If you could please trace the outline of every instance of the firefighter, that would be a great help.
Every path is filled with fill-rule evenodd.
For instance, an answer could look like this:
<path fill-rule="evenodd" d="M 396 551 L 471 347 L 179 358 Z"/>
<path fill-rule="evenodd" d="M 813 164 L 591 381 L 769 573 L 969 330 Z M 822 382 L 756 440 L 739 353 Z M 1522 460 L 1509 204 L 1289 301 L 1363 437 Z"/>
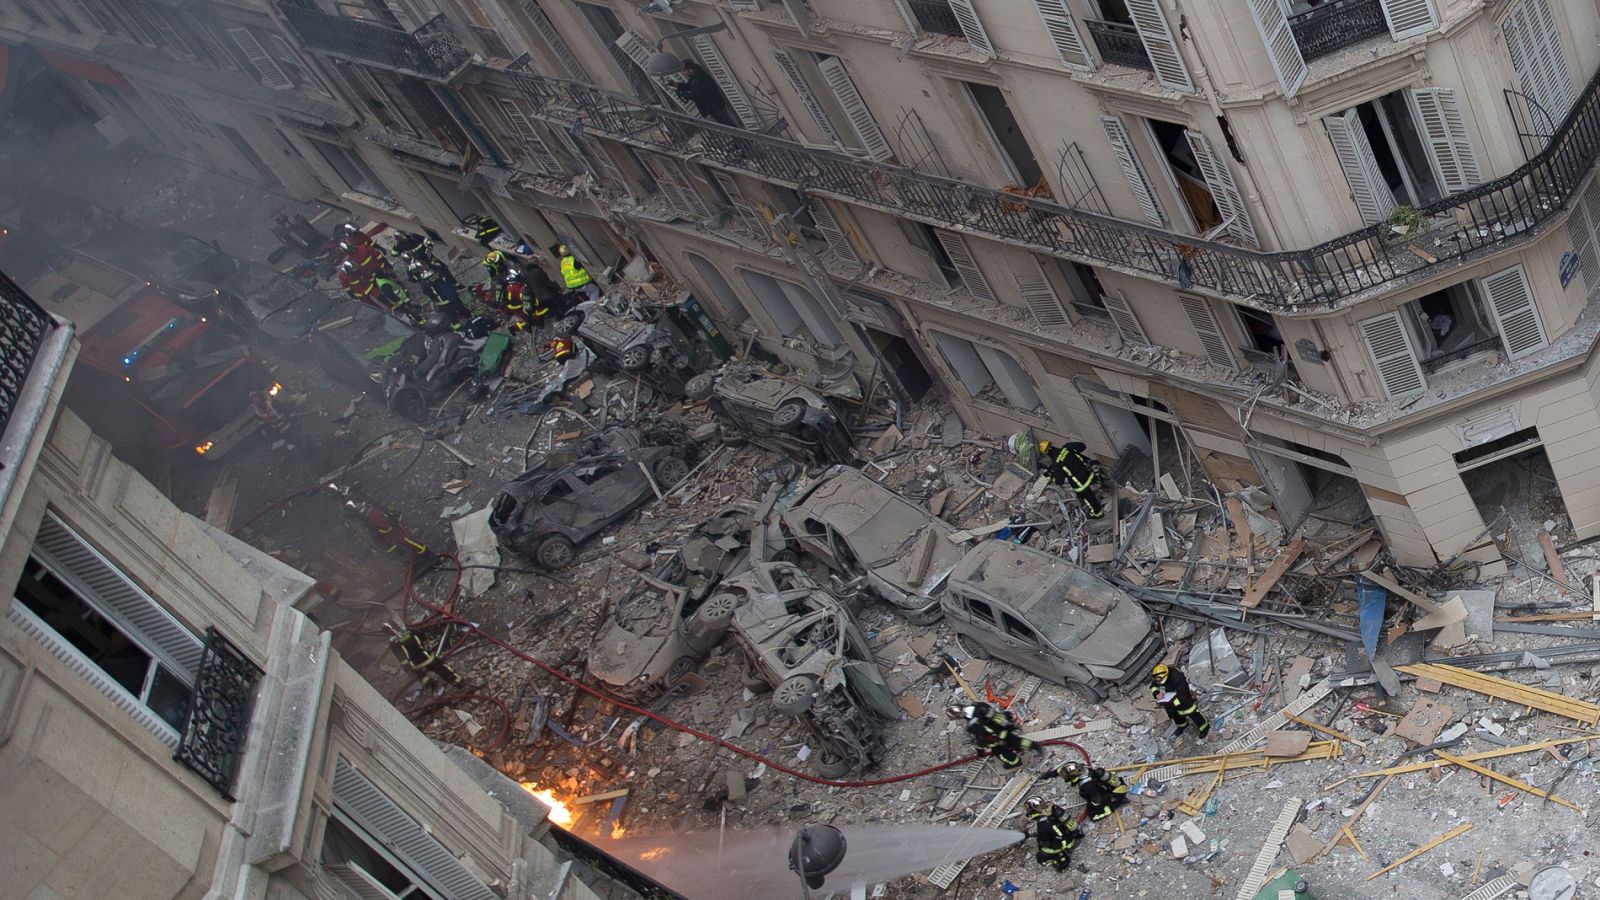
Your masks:
<path fill-rule="evenodd" d="M 599 299 L 600 289 L 591 276 L 565 244 L 555 244 L 550 248 L 557 261 L 563 284 L 567 291 L 581 293 L 591 299 Z"/>
<path fill-rule="evenodd" d="M 1198 711 L 1197 701 L 1184 674 L 1181 669 L 1163 664 L 1153 666 L 1150 690 L 1153 698 L 1176 726 L 1175 735 L 1182 735 L 1191 724 L 1196 725 L 1196 735 L 1202 738 L 1207 736 L 1210 726 L 1205 716 Z"/>
<path fill-rule="evenodd" d="M 1007 711 L 997 709 L 986 703 L 979 703 L 968 706 L 951 706 L 948 711 L 954 716 L 964 718 L 967 733 L 972 736 L 981 753 L 996 756 L 1005 768 L 1012 769 L 1021 766 L 1023 752 L 1033 749 L 1034 743 L 1022 737 L 1014 717 Z"/>
<path fill-rule="evenodd" d="M 473 285 L 471 289 L 475 299 L 484 307 L 504 316 L 512 329 L 520 331 L 527 327 L 526 306 L 524 299 L 524 287 L 517 283 L 502 285 L 489 284 L 480 282 Z"/>
<path fill-rule="evenodd" d="M 491 217 L 481 214 L 475 214 L 465 217 L 463 221 L 471 231 L 473 239 L 485 248 L 489 248 L 493 240 L 503 232 L 498 222 Z"/>
<path fill-rule="evenodd" d="M 1095 488 L 1099 477 L 1092 460 L 1084 453 L 1085 445 L 1080 442 L 1071 442 L 1059 447 L 1047 440 L 1038 443 L 1041 470 L 1056 484 L 1071 488 L 1088 518 L 1092 520 L 1102 519 L 1104 513 Z"/>
<path fill-rule="evenodd" d="M 545 346 L 552 352 L 552 360 L 558 363 L 563 363 L 574 356 L 576 352 L 576 344 L 571 338 L 558 336 L 548 341 Z"/>
<path fill-rule="evenodd" d="M 455 320 L 464 320 L 470 317 L 470 312 L 460 298 L 459 284 L 447 268 L 439 261 L 430 257 L 428 261 L 413 259 L 408 266 L 408 275 L 420 288 L 436 308 Z"/>
<path fill-rule="evenodd" d="M 373 242 L 372 238 L 363 230 L 352 222 L 345 222 L 339 228 L 336 235 L 336 240 L 351 247 L 366 246 L 371 246 Z"/>
<path fill-rule="evenodd" d="M 276 408 L 270 396 L 260 391 L 254 391 L 250 393 L 251 409 L 263 428 L 273 434 L 282 435 L 288 432 L 290 425 L 288 418 Z"/>
<path fill-rule="evenodd" d="M 395 254 L 412 262 L 428 262 L 434 259 L 432 252 L 433 242 L 425 236 L 407 232 L 399 232 L 394 240 L 392 247 Z"/>
<path fill-rule="evenodd" d="M 401 284 L 390 277 L 381 275 L 374 278 L 374 282 L 379 298 L 389 309 L 397 314 L 401 314 L 410 303 L 410 297 Z"/>
<path fill-rule="evenodd" d="M 520 280 L 520 272 L 511 265 L 510 259 L 503 251 L 491 250 L 481 259 L 481 264 L 492 281 L 497 284 L 502 284 L 515 280 Z"/>
<path fill-rule="evenodd" d="M 1071 817 L 1056 803 L 1047 803 L 1040 798 L 1030 798 L 1027 804 L 1027 819 L 1035 824 L 1036 860 L 1042 865 L 1049 865 L 1059 872 L 1067 870 L 1070 866 L 1072 853 L 1082 836 L 1075 819 Z"/>
<path fill-rule="evenodd" d="M 353 263 L 358 271 L 365 274 L 392 276 L 392 269 L 380 250 L 369 240 L 364 244 L 341 241 L 339 246 L 344 260 Z"/>
<path fill-rule="evenodd" d="M 336 269 L 336 278 L 339 285 L 347 294 L 355 295 L 355 288 L 359 285 L 368 283 L 373 279 L 371 274 L 361 272 L 353 261 L 346 260 L 339 263 Z"/>
<path fill-rule="evenodd" d="M 1113 775 L 1098 767 L 1090 768 L 1076 762 L 1069 762 L 1055 769 L 1051 774 L 1077 786 L 1081 797 L 1086 801 L 1091 821 L 1100 821 L 1112 815 L 1114 810 L 1128 803 L 1128 787 L 1120 777 Z"/>
<path fill-rule="evenodd" d="M 385 628 L 391 633 L 390 646 L 402 664 L 420 681 L 426 681 L 430 675 L 451 686 L 460 686 L 463 682 L 462 677 L 451 669 L 440 657 L 428 650 L 419 637 L 408 628 L 397 628 L 385 622 Z"/>

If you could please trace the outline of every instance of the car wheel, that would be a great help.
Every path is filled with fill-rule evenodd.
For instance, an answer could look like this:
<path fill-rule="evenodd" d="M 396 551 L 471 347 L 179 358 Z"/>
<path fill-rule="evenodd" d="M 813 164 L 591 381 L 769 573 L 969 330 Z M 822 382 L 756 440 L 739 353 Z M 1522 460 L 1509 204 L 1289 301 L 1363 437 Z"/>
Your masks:
<path fill-rule="evenodd" d="M 628 348 L 622 352 L 620 359 L 621 368 L 628 372 L 639 372 L 648 367 L 650 360 L 650 351 L 648 347 L 640 345 Z"/>
<path fill-rule="evenodd" d="M 774 427 L 787 431 L 795 430 L 800 426 L 804 418 L 807 407 L 803 401 L 794 400 L 784 403 L 773 413 L 772 420 Z"/>
<path fill-rule="evenodd" d="M 773 706 L 778 712 L 793 716 L 799 716 L 811 709 L 820 681 L 813 675 L 795 675 L 785 680 L 775 688 L 773 695 Z"/>
<path fill-rule="evenodd" d="M 583 314 L 575 313 L 559 319 L 554 328 L 556 335 L 564 337 L 571 337 L 576 335 L 583 322 Z"/>
<path fill-rule="evenodd" d="M 658 485 L 663 491 L 667 491 L 678 485 L 689 474 L 689 467 L 686 461 L 678 457 L 670 456 L 660 460 L 655 464 L 654 472 Z"/>
<path fill-rule="evenodd" d="M 816 771 L 822 777 L 832 779 L 840 778 L 848 774 L 852 768 L 851 761 L 831 748 L 824 748 L 818 754 L 816 760 Z"/>
<path fill-rule="evenodd" d="M 671 686 L 696 669 L 696 661 L 694 657 L 684 656 L 675 660 L 668 669 L 663 679 L 663 684 Z"/>
<path fill-rule="evenodd" d="M 763 678 L 747 666 L 742 673 L 741 679 L 743 687 L 750 690 L 752 694 L 762 694 L 771 691 L 773 687 Z"/>
<path fill-rule="evenodd" d="M 407 387 L 398 390 L 389 399 L 388 404 L 391 410 L 403 418 L 413 422 L 423 422 L 427 419 L 429 410 L 427 402 L 421 391 L 415 388 Z"/>
<path fill-rule="evenodd" d="M 714 391 L 716 384 L 714 376 L 708 373 L 703 373 L 691 377 L 685 384 L 684 392 L 686 399 L 692 402 L 696 402 L 708 399 Z"/>
<path fill-rule="evenodd" d="M 576 556 L 576 548 L 571 540 L 561 535 L 550 535 L 539 543 L 534 555 L 537 562 L 546 569 L 555 570 L 563 568 L 571 564 Z"/>
<path fill-rule="evenodd" d="M 697 614 L 700 621 L 709 631 L 721 631 L 728 628 L 740 603 L 740 597 L 731 593 L 720 593 L 712 596 L 704 602 Z"/>

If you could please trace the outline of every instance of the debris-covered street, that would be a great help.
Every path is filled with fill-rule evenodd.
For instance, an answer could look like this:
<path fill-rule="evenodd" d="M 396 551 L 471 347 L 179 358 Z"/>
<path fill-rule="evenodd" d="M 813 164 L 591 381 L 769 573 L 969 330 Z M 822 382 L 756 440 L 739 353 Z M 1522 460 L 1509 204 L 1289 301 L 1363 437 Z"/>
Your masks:
<path fill-rule="evenodd" d="M 1590 744 L 1600 723 L 1600 549 L 1574 539 L 1564 512 L 1541 504 L 1538 470 L 1470 485 L 1507 510 L 1486 535 L 1510 563 L 1398 567 L 1353 487 L 1330 482 L 1305 520 L 1288 527 L 1261 486 L 1211 476 L 1177 430 L 1153 424 L 1152 451 L 1108 463 L 1094 477 L 1093 500 L 1051 480 L 1036 435 L 985 434 L 968 427 L 937 397 L 900 404 L 881 382 L 851 375 L 809 380 L 731 346 L 680 355 L 655 329 L 682 313 L 677 286 L 646 266 L 585 314 L 575 363 L 556 358 L 554 322 L 507 332 L 502 362 L 432 384 L 447 356 L 412 365 L 419 401 L 401 405 L 392 380 L 416 331 L 403 321 L 342 297 L 333 278 L 313 282 L 328 302 L 274 337 L 259 327 L 242 338 L 273 369 L 278 417 L 223 458 L 147 456 L 147 473 L 184 508 L 320 580 L 315 616 L 347 658 L 433 738 L 466 747 L 557 806 L 558 821 L 644 871 L 688 831 L 732 835 L 813 825 L 972 826 L 1030 832 L 1028 840 L 929 872 L 869 881 L 870 897 L 1276 897 L 1302 879 L 1312 897 L 1565 898 L 1600 882 L 1586 817 L 1600 796 Z M 1032 747 L 1009 769 L 999 754 L 969 761 L 975 742 L 948 710 L 982 703 L 1006 710 Z M 1036 861 L 1029 797 L 1087 821 L 1061 872 Z M 1127 782 L 1126 803 L 1099 820 L 1055 769 L 1074 760 L 1102 767 Z M 1150 687 L 1157 664 L 1184 674 L 1210 731 L 1178 734 Z M 916 854 L 940 862 L 963 844 L 918 832 Z M 464 284 L 483 277 L 478 256 L 453 251 L 444 262 Z M 162 207 L 130 188 L 123 214 L 137 221 Z M 393 229 L 350 222 L 393 256 Z M 690 896 L 747 896 L 735 886 L 708 886 Z M 186 184 L 192 203 L 217 185 Z M 327 231 L 345 223 L 330 213 L 313 221 Z M 241 255 L 250 241 L 223 237 Z"/>

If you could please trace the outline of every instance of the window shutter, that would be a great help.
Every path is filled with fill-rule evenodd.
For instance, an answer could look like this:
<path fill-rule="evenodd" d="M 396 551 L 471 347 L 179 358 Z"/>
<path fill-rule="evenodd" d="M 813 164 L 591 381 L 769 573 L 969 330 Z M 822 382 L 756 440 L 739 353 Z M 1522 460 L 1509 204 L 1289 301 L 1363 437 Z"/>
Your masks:
<path fill-rule="evenodd" d="M 613 44 L 636 64 L 645 78 L 655 85 L 659 93 L 680 111 L 692 114 L 698 113 L 691 104 L 681 99 L 663 79 L 650 75 L 647 68 L 648 62 L 654 53 L 653 46 L 638 34 L 628 29 L 620 34 Z"/>
<path fill-rule="evenodd" d="M 1307 77 L 1308 67 L 1298 44 L 1292 32 L 1286 15 L 1278 0 L 1248 0 L 1253 17 L 1285 96 L 1291 98 L 1295 96 Z"/>
<path fill-rule="evenodd" d="M 826 139 L 836 144 L 843 143 L 820 103 L 801 73 L 797 63 L 787 50 L 775 46 L 772 51 L 775 60 L 806 108 L 812 119 Z"/>
<path fill-rule="evenodd" d="M 246 27 L 227 28 L 228 35 L 244 54 L 268 87 L 280 90 L 292 89 L 295 85 L 292 81 L 254 35 Z"/>
<path fill-rule="evenodd" d="M 1121 337 L 1127 341 L 1147 345 L 1151 343 L 1135 315 L 1124 294 L 1119 290 L 1115 290 L 1102 296 L 1108 312 Z"/>
<path fill-rule="evenodd" d="M 1502 23 L 1503 34 L 1523 91 L 1542 107 L 1552 119 L 1551 127 L 1560 123 L 1576 99 L 1575 90 L 1559 35 L 1547 0 L 1519 0 Z"/>
<path fill-rule="evenodd" d="M 699 35 L 691 38 L 691 42 L 705 69 L 719 85 L 729 105 L 746 128 L 754 130 L 759 126 L 759 117 L 751 101 L 718 48 L 709 36 Z"/>
<path fill-rule="evenodd" d="M 1075 21 L 1065 0 L 1035 0 L 1035 4 L 1048 34 L 1062 62 L 1071 68 L 1085 70 L 1093 69 L 1092 59 L 1087 51 Z"/>
<path fill-rule="evenodd" d="M 763 219 L 756 208 L 745 195 L 739 186 L 735 177 L 730 173 L 714 169 L 707 169 L 717 184 L 728 197 L 737 215 L 751 222 L 762 223 Z"/>
<path fill-rule="evenodd" d="M 908 34 L 917 35 L 922 33 L 922 28 L 912 12 L 907 5 L 907 0 L 894 0 L 895 7 L 907 27 Z"/>
<path fill-rule="evenodd" d="M 994 48 L 976 12 L 973 0 L 947 0 L 950 8 L 969 45 L 990 58 L 996 55 Z"/>
<path fill-rule="evenodd" d="M 331 874 L 360 900 L 399 900 L 401 899 L 369 873 L 354 863 L 325 863 L 322 868 Z"/>
<path fill-rule="evenodd" d="M 1159 227 L 1165 224 L 1165 215 L 1151 183 L 1135 153 L 1127 132 L 1120 120 L 1110 116 L 1103 116 L 1100 121 L 1132 191 L 1146 218 L 1150 223 Z"/>
<path fill-rule="evenodd" d="M 707 218 L 710 214 L 699 194 L 695 191 L 676 160 L 652 153 L 640 152 L 639 157 L 674 210 L 685 218 Z"/>
<path fill-rule="evenodd" d="M 558 176 L 566 174 L 565 169 L 543 140 L 534 124 L 518 101 L 507 97 L 493 96 L 492 98 L 505 119 L 512 133 L 519 141 L 518 151 L 546 175 Z"/>
<path fill-rule="evenodd" d="M 988 370 L 991 380 L 999 388 L 1009 404 L 1014 408 L 1026 411 L 1038 411 L 1042 406 L 1042 402 L 1025 368 L 1009 353 L 985 344 L 972 344 L 974 349 Z"/>
<path fill-rule="evenodd" d="M 861 259 L 842 224 L 825 201 L 820 198 L 813 198 L 808 202 L 807 207 L 817 231 L 823 236 L 831 253 L 840 259 L 848 262 L 859 263 Z"/>
<path fill-rule="evenodd" d="M 831 56 L 818 60 L 818 69 L 847 117 L 863 148 L 871 158 L 880 161 L 888 161 L 893 155 L 890 147 L 840 59 Z"/>
<path fill-rule="evenodd" d="M 997 300 L 986 278 L 979 267 L 964 236 L 957 233 L 935 228 L 934 232 L 940 243 L 956 268 L 967 291 L 974 299 L 987 304 L 995 304 Z"/>
<path fill-rule="evenodd" d="M 1017 283 L 1019 292 L 1026 302 L 1037 324 L 1044 329 L 1068 329 L 1071 324 L 1063 303 L 1046 275 L 1040 262 L 1035 257 L 1032 261 L 1032 270 L 1024 274 L 1019 273 L 1014 276 Z"/>
<path fill-rule="evenodd" d="M 1421 392 L 1425 387 L 1423 375 L 1414 350 L 1412 340 L 1398 312 L 1392 312 L 1360 321 L 1358 327 L 1375 366 L 1376 375 L 1386 396 L 1392 400 Z"/>
<path fill-rule="evenodd" d="M 581 81 L 589 81 L 589 76 L 569 45 L 548 17 L 537 0 L 520 0 L 521 6 L 539 36 L 554 54 L 570 78 Z"/>
<path fill-rule="evenodd" d="M 1473 145 L 1456 102 L 1454 90 L 1442 88 L 1410 88 L 1407 92 L 1414 115 L 1421 128 L 1432 166 L 1447 194 L 1462 191 L 1479 183 L 1481 179 Z"/>
<path fill-rule="evenodd" d="M 1399 41 L 1434 30 L 1439 24 L 1437 13 L 1431 0 L 1379 0 L 1389 30 L 1394 40 Z"/>
<path fill-rule="evenodd" d="M 1179 292 L 1178 296 L 1186 314 L 1199 338 L 1207 358 L 1211 363 L 1229 369 L 1236 369 L 1237 365 L 1228 343 L 1207 299 L 1198 295 Z"/>
<path fill-rule="evenodd" d="M 1185 64 L 1159 4 L 1159 0 L 1125 0 L 1126 8 L 1135 25 L 1152 64 L 1157 79 L 1163 86 L 1185 92 L 1193 92 L 1194 88 Z"/>
<path fill-rule="evenodd" d="M 1490 310 L 1499 328 L 1509 359 L 1516 359 L 1544 348 L 1549 344 L 1542 324 L 1529 282 L 1522 266 L 1518 265 L 1484 277 L 1481 282 L 1488 299 Z"/>
<path fill-rule="evenodd" d="M 1592 299 L 1600 288 L 1600 254 L 1597 250 L 1593 229 L 1583 203 L 1575 202 L 1566 224 L 1567 233 L 1579 260 L 1587 297 Z"/>
<path fill-rule="evenodd" d="M 729 0 L 729 7 L 736 11 L 747 11 L 752 12 L 759 11 L 760 8 L 758 0 Z"/>
<path fill-rule="evenodd" d="M 422 826 L 347 762 L 340 757 L 336 762 L 333 790 L 335 807 L 364 831 L 401 860 L 434 891 L 453 900 L 499 900 L 495 894 Z"/>
<path fill-rule="evenodd" d="M 1186 129 L 1185 134 L 1197 164 L 1219 210 L 1223 217 L 1229 220 L 1227 231 L 1240 241 L 1251 247 L 1260 246 L 1244 201 L 1231 174 L 1231 169 L 1228 163 L 1216 153 L 1210 141 L 1203 135 Z"/>
<path fill-rule="evenodd" d="M 809 37 L 812 33 L 812 19 L 810 11 L 806 5 L 806 0 L 780 0 L 797 28 L 803 35 Z"/>
<path fill-rule="evenodd" d="M 1385 220 L 1395 207 L 1395 200 L 1378 166 L 1355 109 L 1351 109 L 1340 114 L 1323 118 L 1323 122 L 1328 132 L 1335 153 L 1350 189 L 1350 194 L 1364 222 L 1374 224 Z"/>

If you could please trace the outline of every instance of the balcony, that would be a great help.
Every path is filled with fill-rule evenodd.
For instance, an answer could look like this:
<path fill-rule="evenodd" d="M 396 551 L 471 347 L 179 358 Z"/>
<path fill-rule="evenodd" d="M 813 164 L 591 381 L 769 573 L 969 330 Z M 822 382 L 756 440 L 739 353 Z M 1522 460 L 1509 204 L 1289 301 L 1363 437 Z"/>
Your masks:
<path fill-rule="evenodd" d="M 951 35 L 963 38 L 964 34 L 947 0 L 904 0 L 921 29 L 929 33 Z"/>
<path fill-rule="evenodd" d="M 23 387 L 29 376 L 36 356 L 48 332 L 54 328 L 54 320 L 9 278 L 0 272 L 0 434 L 4 434 L 14 412 L 18 411 L 22 399 Z"/>
<path fill-rule="evenodd" d="M 1333 0 L 1289 18 L 1291 30 L 1305 60 L 1309 62 L 1374 37 L 1387 34 L 1387 27 L 1379 0 Z"/>
<path fill-rule="evenodd" d="M 472 61 L 472 54 L 461 42 L 442 15 L 436 16 L 411 33 L 363 20 L 324 13 L 316 9 L 280 3 L 280 7 L 289 25 L 304 46 L 314 53 L 434 81 L 447 81 Z"/>
<path fill-rule="evenodd" d="M 233 787 L 248 735 L 256 688 L 263 671 L 214 628 L 207 628 L 204 651 L 200 661 L 189 711 L 174 758 L 204 779 L 230 801 L 234 800 Z"/>
<path fill-rule="evenodd" d="M 1153 68 L 1136 28 L 1132 25 L 1089 19 L 1086 24 L 1102 60 L 1106 63 L 1147 70 Z"/>

